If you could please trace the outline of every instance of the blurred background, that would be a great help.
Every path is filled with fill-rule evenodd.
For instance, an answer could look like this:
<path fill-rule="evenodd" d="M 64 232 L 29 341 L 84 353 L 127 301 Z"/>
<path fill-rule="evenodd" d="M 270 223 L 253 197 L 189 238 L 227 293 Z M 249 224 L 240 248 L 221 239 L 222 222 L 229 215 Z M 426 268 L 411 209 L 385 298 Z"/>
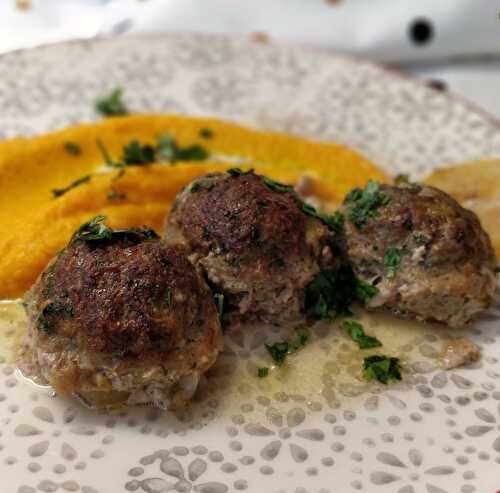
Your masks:
<path fill-rule="evenodd" d="M 188 31 L 224 33 L 253 38 L 266 43 L 291 42 L 364 57 L 415 75 L 439 90 L 450 91 L 466 98 L 484 110 L 500 118 L 500 0 L 196 0 L 0 0 L 0 53 L 70 39 L 164 31 Z"/>

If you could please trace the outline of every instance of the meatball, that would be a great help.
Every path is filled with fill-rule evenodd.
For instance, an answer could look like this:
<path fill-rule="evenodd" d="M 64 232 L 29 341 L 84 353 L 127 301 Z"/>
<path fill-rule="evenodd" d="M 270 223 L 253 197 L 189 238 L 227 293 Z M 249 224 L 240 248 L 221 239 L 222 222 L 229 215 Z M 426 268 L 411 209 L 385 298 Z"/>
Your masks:
<path fill-rule="evenodd" d="M 378 293 L 367 304 L 368 308 L 383 309 L 404 317 L 441 322 L 455 328 L 463 327 L 491 304 L 495 286 L 495 255 L 488 236 L 474 213 L 461 207 L 456 201 L 445 193 L 433 187 L 414 184 L 399 186 L 379 185 L 371 180 L 364 190 L 355 189 L 348 194 L 342 207 L 345 223 L 340 245 L 346 260 L 359 278 L 376 286 Z"/>
<path fill-rule="evenodd" d="M 98 408 L 150 403 L 165 409 L 183 405 L 194 393 L 200 376 L 213 364 L 222 346 L 219 316 L 209 288 L 180 250 L 161 241 L 153 231 L 143 228 L 114 231 L 95 220 L 83 225 L 66 248 L 52 260 L 26 296 L 25 303 L 29 319 L 28 333 L 20 364 L 22 371 L 51 386 L 60 394 L 76 394 L 91 406 Z"/>
<path fill-rule="evenodd" d="M 248 320 L 259 320 L 276 324 L 303 319 L 304 310 L 304 290 L 324 265 L 332 263 L 334 259 L 330 245 L 333 234 L 312 207 L 306 206 L 298 197 L 292 187 L 280 184 L 266 177 L 251 172 L 242 172 L 238 169 L 233 169 L 226 173 L 210 174 L 196 180 L 185 188 L 179 195 L 166 222 L 166 242 L 180 243 L 187 249 L 190 260 L 202 269 L 213 289 L 222 293 L 225 298 L 226 320 L 232 323 Z"/>

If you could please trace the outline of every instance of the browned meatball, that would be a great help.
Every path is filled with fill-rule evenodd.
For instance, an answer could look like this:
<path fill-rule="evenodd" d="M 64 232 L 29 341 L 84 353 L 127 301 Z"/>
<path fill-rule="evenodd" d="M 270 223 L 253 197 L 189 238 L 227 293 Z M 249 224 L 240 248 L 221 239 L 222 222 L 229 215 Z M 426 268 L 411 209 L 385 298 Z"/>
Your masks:
<path fill-rule="evenodd" d="M 304 289 L 319 271 L 322 266 L 333 262 L 330 244 L 332 234 L 328 227 L 318 218 L 304 212 L 305 207 L 291 187 L 285 186 L 251 172 L 244 173 L 236 169 L 227 173 L 211 174 L 194 181 L 180 193 L 166 222 L 166 241 L 181 244 L 188 250 L 190 260 L 202 268 L 214 290 L 224 293 L 230 321 L 256 319 L 274 323 L 299 320 L 304 314 Z"/>
<path fill-rule="evenodd" d="M 345 219 L 342 249 L 358 277 L 378 287 L 378 294 L 369 301 L 368 308 L 384 309 L 405 317 L 443 322 L 453 327 L 462 327 L 490 305 L 495 287 L 495 256 L 489 238 L 474 213 L 461 207 L 455 200 L 443 192 L 432 187 L 415 184 L 400 186 L 379 185 L 370 181 L 364 190 L 355 189 L 347 196 L 342 209 Z"/>
<path fill-rule="evenodd" d="M 26 296 L 26 304 L 29 317 L 29 333 L 21 364 L 62 394 L 75 393 L 97 407 L 128 404 L 153 403 L 163 408 L 181 404 L 193 394 L 200 377 L 214 362 L 222 344 L 219 318 L 212 295 L 203 279 L 179 250 L 160 241 L 154 231 L 143 228 L 130 230 L 114 231 L 97 221 L 83 225 L 66 248 L 53 259 Z"/>

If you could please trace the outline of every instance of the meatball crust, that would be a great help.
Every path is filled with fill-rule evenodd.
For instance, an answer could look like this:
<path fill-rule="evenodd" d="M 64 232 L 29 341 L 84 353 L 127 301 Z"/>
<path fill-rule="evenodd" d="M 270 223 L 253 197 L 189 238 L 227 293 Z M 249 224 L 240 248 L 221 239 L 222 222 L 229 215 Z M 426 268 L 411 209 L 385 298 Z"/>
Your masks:
<path fill-rule="evenodd" d="M 368 302 L 367 308 L 387 310 L 397 315 L 415 319 L 441 322 L 456 328 L 464 326 L 490 305 L 495 288 L 495 255 L 488 236 L 474 213 L 461 207 L 456 201 L 445 193 L 433 187 L 416 184 L 401 186 L 381 185 L 364 205 L 360 193 L 348 195 L 342 209 L 346 219 L 340 245 L 346 259 L 352 266 L 357 276 L 377 287 L 380 292 Z"/>
<path fill-rule="evenodd" d="M 213 288 L 223 293 L 231 321 L 257 319 L 273 323 L 297 320 L 303 316 L 305 286 L 313 279 L 323 265 L 332 262 L 333 257 L 330 245 L 332 235 L 327 226 L 316 218 L 304 213 L 304 205 L 290 187 L 285 187 L 252 172 L 241 173 L 211 174 L 196 180 L 180 193 L 166 222 L 166 242 L 182 243 L 189 253 L 189 259 L 203 270 Z"/>
<path fill-rule="evenodd" d="M 146 229 L 136 229 L 99 241 L 74 241 L 54 258 L 26 296 L 26 305 L 30 323 L 26 354 L 32 365 L 45 380 L 61 393 L 77 393 L 91 401 L 117 400 L 121 403 L 152 402 L 164 408 L 171 401 L 190 397 L 201 374 L 213 364 L 222 344 L 219 318 L 212 295 L 204 281 L 179 249 L 167 245 Z M 192 387 L 188 393 L 181 388 L 185 384 Z"/>

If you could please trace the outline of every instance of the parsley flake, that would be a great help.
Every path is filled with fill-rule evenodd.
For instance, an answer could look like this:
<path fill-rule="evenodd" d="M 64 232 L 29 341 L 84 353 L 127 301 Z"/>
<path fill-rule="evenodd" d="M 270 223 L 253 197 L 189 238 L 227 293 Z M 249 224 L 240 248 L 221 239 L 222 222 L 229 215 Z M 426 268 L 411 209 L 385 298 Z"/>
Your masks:
<path fill-rule="evenodd" d="M 264 378 L 268 376 L 269 372 L 269 368 L 267 367 L 260 367 L 259 369 L 258 367 L 258 372 L 257 374 L 259 378 Z"/>
<path fill-rule="evenodd" d="M 414 236 L 414 240 L 417 246 L 427 245 L 426 244 L 430 241 L 428 237 L 426 235 L 422 234 L 415 234 Z"/>
<path fill-rule="evenodd" d="M 106 220 L 106 216 L 98 215 L 82 225 L 79 228 L 73 235 L 70 242 L 71 243 L 77 240 L 89 241 L 96 240 L 111 239 L 113 235 L 113 230 L 102 222 Z"/>
<path fill-rule="evenodd" d="M 296 352 L 306 344 L 309 339 L 309 331 L 304 327 L 300 326 L 296 328 L 296 338 L 292 341 L 283 341 L 277 342 L 271 345 L 266 344 L 265 346 L 270 355 L 277 366 L 282 366 L 287 356 Z"/>
<path fill-rule="evenodd" d="M 54 198 L 57 198 L 65 194 L 71 190 L 85 183 L 89 183 L 91 179 L 91 175 L 86 175 L 72 182 L 72 183 L 65 187 L 52 189 L 52 194 Z"/>
<path fill-rule="evenodd" d="M 106 216 L 98 215 L 80 226 L 78 230 L 74 233 L 70 241 L 70 244 L 78 240 L 85 241 L 97 241 L 115 239 L 126 239 L 135 243 L 143 241 L 148 241 L 155 240 L 159 238 L 155 231 L 146 227 L 140 228 L 118 229 L 114 230 L 102 222 L 106 220 Z"/>
<path fill-rule="evenodd" d="M 206 139 L 212 139 L 214 135 L 214 131 L 212 129 L 208 128 L 202 128 L 201 130 L 200 128 L 199 135 L 200 137 Z"/>
<path fill-rule="evenodd" d="M 367 380 L 376 380 L 383 384 L 387 384 L 391 380 L 402 380 L 400 363 L 398 358 L 378 355 L 374 355 L 369 357 L 364 358 L 363 369 L 363 377 Z"/>
<path fill-rule="evenodd" d="M 271 189 L 272 190 L 279 192 L 286 193 L 288 192 L 295 193 L 295 190 L 293 186 L 280 183 L 266 176 L 262 175 L 261 176 L 262 180 L 263 180 L 267 187 Z"/>
<path fill-rule="evenodd" d="M 353 341 L 357 343 L 360 349 L 367 349 L 382 346 L 381 342 L 376 338 L 365 334 L 363 327 L 361 324 L 355 321 L 346 321 L 342 323 L 342 327 L 350 336 Z"/>
<path fill-rule="evenodd" d="M 215 295 L 214 293 L 214 299 L 216 303 L 217 309 L 220 316 L 222 316 L 222 315 L 224 311 L 224 295 L 220 293 L 216 293 Z"/>
<path fill-rule="evenodd" d="M 70 143 L 69 141 L 64 143 L 64 148 L 66 152 L 72 155 L 77 156 L 81 154 L 81 148 L 77 143 L 71 142 Z"/>
<path fill-rule="evenodd" d="M 344 217 L 342 213 L 337 210 L 333 215 L 329 215 L 325 213 L 318 212 L 314 207 L 307 203 L 303 203 L 302 208 L 303 212 L 320 220 L 325 224 L 331 229 L 336 232 L 338 232 L 342 230 L 344 223 Z"/>
<path fill-rule="evenodd" d="M 358 278 L 356 280 L 355 295 L 356 299 L 360 301 L 365 307 L 373 297 L 377 295 L 379 291 L 378 288 Z"/>
<path fill-rule="evenodd" d="M 379 208 L 386 205 L 390 202 L 391 198 L 380 191 L 380 186 L 378 182 L 371 180 L 370 179 L 364 189 L 355 188 L 348 193 L 344 201 L 348 206 L 350 208 L 348 216 L 350 220 L 356 227 L 360 229 L 366 224 L 369 219 L 377 216 Z"/>
<path fill-rule="evenodd" d="M 111 201 L 118 200 L 123 200 L 127 199 L 127 194 L 125 193 L 117 192 L 119 191 L 115 188 L 113 186 L 107 196 L 107 199 Z"/>
<path fill-rule="evenodd" d="M 129 113 L 128 109 L 122 99 L 123 91 L 121 88 L 115 88 L 108 96 L 98 99 L 95 104 L 95 109 L 101 116 L 106 117 L 121 116 L 126 115 Z"/>
<path fill-rule="evenodd" d="M 345 266 L 336 271 L 324 270 L 320 272 L 306 288 L 305 295 L 305 307 L 307 315 L 314 319 L 333 319 L 339 315 L 351 315 L 350 306 L 356 300 L 365 305 L 379 292 L 377 288 L 357 278 L 351 267 Z"/>
<path fill-rule="evenodd" d="M 394 247 L 389 247 L 384 255 L 383 264 L 384 262 L 386 277 L 390 279 L 394 278 L 400 266 L 401 260 L 401 254 L 400 250 Z"/>
<path fill-rule="evenodd" d="M 152 145 L 148 144 L 143 144 L 141 145 L 139 141 L 134 139 L 124 146 L 123 147 L 122 162 L 127 166 L 142 166 L 151 164 L 155 162 L 156 158 L 156 149 Z"/>
<path fill-rule="evenodd" d="M 247 171 L 243 171 L 239 168 L 238 167 L 234 167 L 227 170 L 227 173 L 231 175 L 232 176 L 237 176 L 251 174 L 254 172 L 254 169 L 251 169 Z"/>

